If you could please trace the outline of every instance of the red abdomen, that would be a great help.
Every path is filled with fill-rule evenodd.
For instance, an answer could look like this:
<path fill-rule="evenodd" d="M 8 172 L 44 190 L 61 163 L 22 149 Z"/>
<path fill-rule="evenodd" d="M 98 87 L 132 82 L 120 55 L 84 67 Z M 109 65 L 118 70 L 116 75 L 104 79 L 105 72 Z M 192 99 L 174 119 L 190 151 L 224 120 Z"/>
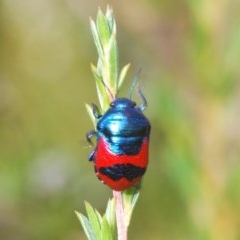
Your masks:
<path fill-rule="evenodd" d="M 96 174 L 99 179 L 104 183 L 114 190 L 122 191 L 136 184 L 142 177 L 146 170 L 148 163 L 148 147 L 149 141 L 148 137 L 145 137 L 140 147 L 140 151 L 134 155 L 125 155 L 127 154 L 122 155 L 116 154 L 110 150 L 108 142 L 102 137 L 101 137 L 98 142 L 96 150 L 94 154 L 94 160 Z"/>

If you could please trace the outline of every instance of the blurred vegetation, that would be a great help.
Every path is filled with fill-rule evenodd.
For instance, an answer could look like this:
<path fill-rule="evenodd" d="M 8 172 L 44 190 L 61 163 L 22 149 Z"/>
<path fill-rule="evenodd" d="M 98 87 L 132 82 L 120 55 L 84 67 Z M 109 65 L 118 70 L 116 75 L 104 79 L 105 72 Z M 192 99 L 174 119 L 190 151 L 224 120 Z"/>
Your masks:
<path fill-rule="evenodd" d="M 103 10 L 108 2 L 113 5 L 118 27 L 121 67 L 130 61 L 132 65 L 122 95 L 128 96 L 130 83 L 140 67 L 143 68 L 140 80 L 145 86 L 143 90 L 149 102 L 149 107 L 146 113 L 152 123 L 151 152 L 149 169 L 145 177 L 140 198 L 134 213 L 130 231 L 130 239 L 207 239 L 240 239 L 240 109 L 240 67 L 240 2 L 236 0 L 206 1 L 173 0 L 169 1 L 145 0 L 120 1 L 46 0 L 42 1 L 32 0 L 0 0 L 0 239 L 20 240 L 65 239 L 72 240 L 85 238 L 73 210 L 84 211 L 83 201 L 87 200 L 100 210 L 105 208 L 107 200 L 111 194 L 110 190 L 99 182 L 94 175 L 92 164 L 88 163 L 87 156 L 91 150 L 85 141 L 85 132 L 92 128 L 83 103 L 97 101 L 93 78 L 89 64 L 96 61 L 96 54 L 89 26 L 89 16 L 95 17 L 99 3 Z"/>

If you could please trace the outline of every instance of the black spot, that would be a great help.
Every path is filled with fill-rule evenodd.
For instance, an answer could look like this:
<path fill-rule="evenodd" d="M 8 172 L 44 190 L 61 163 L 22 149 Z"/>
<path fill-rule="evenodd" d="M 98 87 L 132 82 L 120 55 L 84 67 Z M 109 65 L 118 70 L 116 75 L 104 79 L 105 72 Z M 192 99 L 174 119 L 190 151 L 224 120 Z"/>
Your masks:
<path fill-rule="evenodd" d="M 141 177 L 145 172 L 146 168 L 139 167 L 131 164 L 117 164 L 112 166 L 106 167 L 102 167 L 98 169 L 98 172 L 108 177 L 114 181 L 117 181 L 124 177 L 129 181 L 131 181 L 138 177 Z"/>

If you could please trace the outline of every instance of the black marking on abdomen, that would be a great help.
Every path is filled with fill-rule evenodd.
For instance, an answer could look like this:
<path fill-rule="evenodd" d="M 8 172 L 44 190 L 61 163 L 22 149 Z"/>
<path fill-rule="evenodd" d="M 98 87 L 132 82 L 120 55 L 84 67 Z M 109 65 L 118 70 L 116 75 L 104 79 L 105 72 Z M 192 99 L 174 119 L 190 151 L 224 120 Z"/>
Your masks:
<path fill-rule="evenodd" d="M 114 181 L 117 181 L 121 179 L 121 178 L 125 178 L 129 181 L 131 181 L 138 177 L 140 177 L 145 173 L 146 169 L 146 168 L 139 167 L 131 164 L 117 164 L 112 166 L 106 167 L 100 167 L 98 170 L 98 172 L 108 177 Z"/>

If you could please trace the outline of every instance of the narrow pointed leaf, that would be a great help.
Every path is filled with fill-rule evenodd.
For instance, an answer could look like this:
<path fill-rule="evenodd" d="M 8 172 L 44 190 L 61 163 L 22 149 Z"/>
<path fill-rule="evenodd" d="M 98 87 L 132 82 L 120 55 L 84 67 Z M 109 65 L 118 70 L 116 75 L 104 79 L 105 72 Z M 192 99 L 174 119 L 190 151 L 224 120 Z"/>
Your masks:
<path fill-rule="evenodd" d="M 113 240 L 111 230 L 107 220 L 105 216 L 103 217 L 102 226 L 102 240 Z"/>
<path fill-rule="evenodd" d="M 115 211 L 114 213 L 115 207 L 115 200 L 113 197 L 111 200 L 110 198 L 107 205 L 106 214 L 105 214 L 108 221 L 109 222 L 114 222 L 115 218 Z"/>
<path fill-rule="evenodd" d="M 121 87 L 124 81 L 126 75 L 130 67 L 130 64 L 128 64 L 124 66 L 121 71 L 118 79 L 118 89 Z"/>
<path fill-rule="evenodd" d="M 98 76 L 98 72 L 95 66 L 93 65 L 91 65 L 92 71 L 95 79 L 97 90 L 97 92 L 101 108 L 103 111 L 103 107 L 107 105 L 108 106 L 109 106 L 109 102 L 106 92 L 106 88 L 103 83 L 103 81 L 99 75 Z"/>
<path fill-rule="evenodd" d="M 110 74 L 109 78 L 111 89 L 113 89 L 114 93 L 115 94 L 116 94 L 118 87 L 117 89 L 118 81 L 118 52 L 116 38 L 115 33 L 113 33 L 110 40 L 109 41 L 109 47 L 110 47 L 109 51 L 109 55 L 110 59 L 109 60 L 110 64 L 109 66 Z"/>
<path fill-rule="evenodd" d="M 117 233 L 116 225 L 116 221 L 115 206 L 116 206 L 115 202 L 115 198 L 113 198 L 108 201 L 106 212 L 105 215 L 107 220 L 109 224 L 110 229 L 112 234 L 112 238 L 115 239 L 116 239 Z"/>
<path fill-rule="evenodd" d="M 111 99 L 111 98 L 110 94 L 111 95 L 110 91 L 108 94 L 106 87 L 103 84 L 101 79 L 96 79 L 96 84 L 97 90 L 99 101 L 100 102 L 102 111 L 105 112 L 109 107 L 109 103 L 110 103 L 109 99 Z"/>
<path fill-rule="evenodd" d="M 99 240 L 94 233 L 94 232 L 90 223 L 88 219 L 82 214 L 76 211 L 75 212 L 79 220 L 80 221 L 84 231 L 88 239 L 89 240 Z"/>
<path fill-rule="evenodd" d="M 100 38 L 97 28 L 93 20 L 90 17 L 90 24 L 93 37 L 96 48 L 99 55 L 99 56 L 103 57 L 104 55 L 103 48 Z"/>
<path fill-rule="evenodd" d="M 101 40 L 101 43 L 104 49 L 104 47 L 108 42 L 109 39 L 111 34 L 110 31 L 109 25 L 107 19 L 101 10 L 99 10 L 97 16 L 97 27 L 99 36 Z"/>
<path fill-rule="evenodd" d="M 97 214 L 98 220 L 101 224 L 102 222 L 102 217 L 98 211 L 96 211 L 96 216 Z"/>
<path fill-rule="evenodd" d="M 112 32 L 113 26 L 114 24 L 115 26 L 115 22 L 113 12 L 112 10 L 108 5 L 106 13 L 106 18 L 108 22 L 111 33 Z"/>
<path fill-rule="evenodd" d="M 96 209 L 95 211 L 92 206 L 87 202 L 85 202 L 85 205 L 88 216 L 89 221 L 95 234 L 98 240 L 99 238 L 100 240 L 101 234 L 101 222 L 100 224 L 99 219 L 96 213 Z"/>
<path fill-rule="evenodd" d="M 123 208 L 124 208 L 125 220 L 127 226 L 129 225 L 133 210 L 137 202 L 139 195 L 139 190 L 134 187 L 132 187 L 122 192 Z"/>
<path fill-rule="evenodd" d="M 96 126 L 96 119 L 93 113 L 93 111 L 91 105 L 90 105 L 86 103 L 85 102 L 85 106 L 88 113 L 95 128 Z"/>

